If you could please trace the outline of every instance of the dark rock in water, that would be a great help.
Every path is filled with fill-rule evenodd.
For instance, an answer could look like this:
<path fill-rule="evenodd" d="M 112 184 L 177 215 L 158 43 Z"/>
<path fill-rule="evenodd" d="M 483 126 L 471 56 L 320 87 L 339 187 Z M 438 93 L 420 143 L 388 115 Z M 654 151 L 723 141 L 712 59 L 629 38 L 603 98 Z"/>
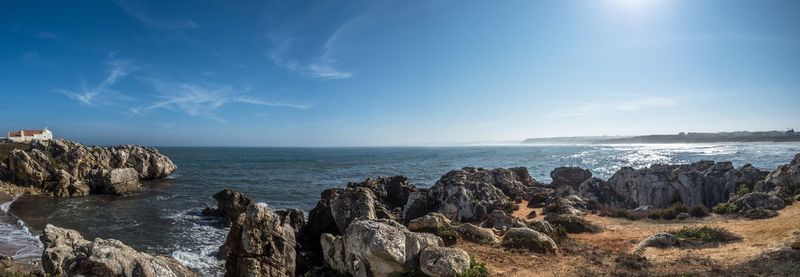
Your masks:
<path fill-rule="evenodd" d="M 253 204 L 252 200 L 248 198 L 245 194 L 231 189 L 225 189 L 213 195 L 213 197 L 217 202 L 217 209 L 209 208 L 203 209 L 203 215 L 208 216 L 223 216 L 227 218 L 229 222 L 235 222 L 238 218 L 240 214 L 244 213 L 249 205 Z"/>
<path fill-rule="evenodd" d="M 92 193 L 99 194 L 103 193 L 122 194 L 137 191 L 139 187 L 130 180 L 128 172 L 113 173 L 114 169 L 134 169 L 137 181 L 161 178 L 165 177 L 174 171 L 176 167 L 169 158 L 163 155 L 153 148 L 128 145 L 112 147 L 87 147 L 80 144 L 60 139 L 50 141 L 35 141 L 31 143 L 31 151 L 25 151 L 17 149 L 11 152 L 6 163 L 5 177 L 13 183 L 22 186 L 33 186 L 50 192 L 57 196 L 77 196 Z M 107 184 L 110 177 L 121 177 L 123 174 L 126 179 L 122 182 L 118 182 L 111 185 Z M 87 188 L 95 182 L 102 185 L 93 186 L 91 191 Z"/>
<path fill-rule="evenodd" d="M 42 268 L 46 274 L 56 276 L 173 276 L 199 276 L 172 258 L 160 256 L 154 256 L 137 251 L 119 241 L 111 239 L 106 240 L 97 238 L 93 241 L 85 240 L 77 231 L 60 228 L 48 224 L 40 238 L 45 248 L 42 255 Z"/>
<path fill-rule="evenodd" d="M 351 222 L 343 236 L 336 236 L 329 234 L 324 234 L 321 239 L 325 264 L 329 267 L 341 273 L 359 277 L 364 276 L 388 276 L 393 273 L 418 271 L 420 267 L 419 262 L 420 254 L 424 249 L 443 245 L 442 239 L 432 234 L 411 232 L 398 222 L 384 219 L 377 220 L 359 220 Z"/>
<path fill-rule="evenodd" d="M 296 238 L 304 224 L 302 211 L 296 209 L 288 210 L 273 210 L 261 204 L 250 204 L 232 225 L 224 246 L 220 248 L 220 253 L 225 255 L 225 276 L 294 276 L 296 271 L 298 244 Z"/>
<path fill-rule="evenodd" d="M 556 187 L 561 186 L 569 186 L 573 188 L 577 189 L 580 184 L 592 177 L 592 173 L 587 169 L 583 169 L 579 167 L 560 167 L 551 171 L 550 175 L 553 180 L 552 185 Z"/>
<path fill-rule="evenodd" d="M 555 253 L 558 251 L 558 247 L 554 240 L 545 234 L 529 228 L 511 228 L 503 237 L 502 246 L 510 248 L 521 248 L 540 253 Z"/>

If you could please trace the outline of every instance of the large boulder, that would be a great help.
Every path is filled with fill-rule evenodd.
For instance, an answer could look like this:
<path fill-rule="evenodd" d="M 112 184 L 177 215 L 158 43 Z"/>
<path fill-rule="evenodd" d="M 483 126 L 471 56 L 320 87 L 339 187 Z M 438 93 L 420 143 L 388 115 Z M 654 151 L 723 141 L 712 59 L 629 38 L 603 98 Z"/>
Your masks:
<path fill-rule="evenodd" d="M 199 276 L 172 258 L 160 256 L 153 256 L 145 253 L 139 252 L 117 240 L 110 239 L 106 240 L 97 238 L 93 241 L 86 240 L 76 231 L 57 227 L 48 224 L 40 238 L 44 246 L 42 257 L 42 269 L 47 275 L 58 276 L 159 276 Z"/>
<path fill-rule="evenodd" d="M 526 227 L 525 223 L 520 219 L 510 216 L 503 211 L 499 210 L 494 210 L 496 211 L 491 212 L 481 224 L 481 227 L 486 228 L 492 228 L 502 230 L 506 230 L 510 228 L 521 227 Z"/>
<path fill-rule="evenodd" d="M 553 239 L 542 233 L 529 228 L 512 228 L 506 232 L 503 238 L 502 245 L 509 248 L 519 248 L 541 253 L 556 253 L 558 249 L 557 245 Z"/>
<path fill-rule="evenodd" d="M 304 224 L 304 219 L 302 211 L 296 209 L 286 210 L 273 210 L 262 204 L 250 204 L 232 225 L 225 243 L 220 250 L 220 254 L 225 257 L 226 276 L 294 276 L 296 271 L 297 256 L 298 248 L 297 237 Z"/>
<path fill-rule="evenodd" d="M 533 186 L 535 181 L 527 174 L 527 170 L 519 168 L 511 169 L 504 169 L 500 168 L 491 170 L 480 168 L 466 167 L 460 170 L 451 171 L 444 175 L 424 196 L 419 194 L 410 196 L 406 207 L 407 212 L 411 206 L 416 213 L 420 213 L 419 207 L 427 207 L 432 208 L 425 213 L 435 211 L 444 215 L 455 222 L 483 221 L 490 212 L 497 210 L 514 211 L 517 206 L 513 200 L 525 198 Z M 411 220 L 408 211 L 405 220 Z"/>
<path fill-rule="evenodd" d="M 104 184 L 97 185 L 98 189 L 92 189 L 90 193 L 106 193 L 119 194 L 132 192 L 138 190 L 138 181 L 165 177 L 174 171 L 176 167 L 169 158 L 163 155 L 153 148 L 129 145 L 110 147 L 87 147 L 71 141 L 58 139 L 50 141 L 32 141 L 30 151 L 14 150 L 9 154 L 5 178 L 18 185 L 36 187 L 51 193 L 56 196 L 67 196 L 84 195 L 90 192 L 85 189 L 97 181 Z M 133 169 L 137 182 L 133 182 L 127 169 Z M 106 184 L 111 178 L 116 178 L 111 186 Z M 113 172 L 117 168 L 126 170 Z"/>
<path fill-rule="evenodd" d="M 499 242 L 499 240 L 492 230 L 487 228 L 482 228 L 474 225 L 470 223 L 464 223 L 454 228 L 461 238 L 465 240 L 481 244 L 489 244 L 487 245 L 495 244 Z"/>
<path fill-rule="evenodd" d="M 109 170 L 103 169 L 94 171 L 94 176 L 91 181 L 91 191 L 98 194 L 105 194 L 122 195 L 140 191 L 140 186 L 138 172 L 132 168 L 116 168 Z"/>
<path fill-rule="evenodd" d="M 674 246 L 679 243 L 679 238 L 672 234 L 665 232 L 661 232 L 653 235 L 647 238 L 636 245 L 633 250 L 633 253 L 638 254 L 643 252 L 647 247 L 664 248 L 669 248 Z"/>
<path fill-rule="evenodd" d="M 425 248 L 444 245 L 442 239 L 432 234 L 411 232 L 398 222 L 385 219 L 377 220 L 356 220 L 349 225 L 344 235 L 340 236 L 325 234 L 321 237 L 321 242 L 325 263 L 331 268 L 342 273 L 358 277 L 365 276 L 387 276 L 392 273 L 401 272 L 409 272 L 419 268 L 419 255 Z"/>
<path fill-rule="evenodd" d="M 785 201 L 778 197 L 763 193 L 755 192 L 753 193 L 749 193 L 743 196 L 738 198 L 732 202 L 737 206 L 740 211 L 745 211 L 759 209 L 778 210 L 783 209 L 786 205 Z"/>
<path fill-rule="evenodd" d="M 425 216 L 411 220 L 407 225 L 408 229 L 415 232 L 423 232 L 432 230 L 449 229 L 454 227 L 450 220 L 442 214 L 436 213 L 431 213 Z"/>
<path fill-rule="evenodd" d="M 208 208 L 202 212 L 206 215 L 223 216 L 227 218 L 229 222 L 234 222 L 238 219 L 239 215 L 245 212 L 249 205 L 253 204 L 252 200 L 248 198 L 245 194 L 231 189 L 225 189 L 213 195 L 213 197 L 217 202 L 217 209 Z"/>
<path fill-rule="evenodd" d="M 427 275 L 433 277 L 450 277 L 455 276 L 469 269 L 470 265 L 470 256 L 463 250 L 455 248 L 445 247 L 438 247 L 432 246 L 424 249 L 420 255 L 420 270 Z"/>
<path fill-rule="evenodd" d="M 577 189 L 580 184 L 592 177 L 592 173 L 587 169 L 583 169 L 579 167 L 559 167 L 551 171 L 550 175 L 552 179 L 552 185 L 556 187 L 559 186 L 569 186 Z"/>

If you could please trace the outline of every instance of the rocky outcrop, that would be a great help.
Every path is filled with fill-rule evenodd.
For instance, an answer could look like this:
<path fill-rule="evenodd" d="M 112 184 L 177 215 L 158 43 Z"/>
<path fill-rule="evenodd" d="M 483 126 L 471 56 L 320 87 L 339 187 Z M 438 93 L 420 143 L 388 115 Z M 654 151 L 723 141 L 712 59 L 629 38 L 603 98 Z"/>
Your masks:
<path fill-rule="evenodd" d="M 321 243 L 324 255 L 325 264 L 336 271 L 354 276 L 387 276 L 392 273 L 401 272 L 409 272 L 420 268 L 419 260 L 420 254 L 425 248 L 443 246 L 442 239 L 432 234 L 411 232 L 398 222 L 384 219 L 377 220 L 359 220 L 351 222 L 343 236 L 336 236 L 329 234 L 324 234 L 321 238 Z"/>
<path fill-rule="evenodd" d="M 550 175 L 552 179 L 552 186 L 556 187 L 561 186 L 569 186 L 577 189 L 580 184 L 592 177 L 592 173 L 587 169 L 583 169 L 579 167 L 559 167 L 551 171 Z"/>
<path fill-rule="evenodd" d="M 436 246 L 424 248 L 420 255 L 420 270 L 428 276 L 435 277 L 446 277 L 457 276 L 462 272 L 470 268 L 470 258 L 467 252 L 461 249 L 445 247 L 434 247 Z"/>
<path fill-rule="evenodd" d="M 454 170 L 441 177 L 439 181 L 423 195 L 419 193 L 411 195 L 405 209 L 405 220 L 413 219 L 409 214 L 410 210 L 419 215 L 424 207 L 429 209 L 425 213 L 434 211 L 442 214 L 454 221 L 461 222 L 482 221 L 490 213 L 495 210 L 513 211 L 517 208 L 513 200 L 525 198 L 532 190 L 535 181 L 531 178 L 526 169 L 520 168 L 504 169 L 500 168 L 491 170 L 467 167 L 460 170 Z"/>
<path fill-rule="evenodd" d="M 51 225 L 47 225 L 40 239 L 45 247 L 41 258 L 42 262 L 42 268 L 46 274 L 56 276 L 170 276 L 197 276 L 197 274 L 182 265 L 178 261 L 168 257 L 154 256 L 137 251 L 119 241 L 111 239 L 96 239 L 92 241 L 85 240 L 77 231 L 55 227 Z"/>
<path fill-rule="evenodd" d="M 239 215 L 245 212 L 249 205 L 253 204 L 252 200 L 248 198 L 245 194 L 231 189 L 225 189 L 213 195 L 213 197 L 217 202 L 217 208 L 206 208 L 202 213 L 207 216 L 223 216 L 227 218 L 229 222 L 234 222 L 238 219 Z"/>
<path fill-rule="evenodd" d="M 754 190 L 761 192 L 767 192 L 782 198 L 790 198 L 793 196 L 800 194 L 800 154 L 797 154 L 789 164 L 780 166 L 775 170 L 769 173 L 764 180 L 759 182 Z"/>
<path fill-rule="evenodd" d="M 273 210 L 262 204 L 250 204 L 244 213 L 240 214 L 232 226 L 225 243 L 220 250 L 220 254 L 225 257 L 225 276 L 294 276 L 296 271 L 297 256 L 298 248 L 297 237 L 305 222 L 302 212 L 298 209 L 282 210 Z"/>
<path fill-rule="evenodd" d="M 743 185 L 753 187 L 763 172 L 749 165 L 735 170 L 730 162 L 701 161 L 692 164 L 684 165 L 654 165 L 648 168 L 638 170 L 628 167 L 623 168 L 616 172 L 608 181 L 608 186 L 623 199 L 609 199 L 611 206 L 617 206 L 631 208 L 642 206 L 652 206 L 658 208 L 663 208 L 680 201 L 686 206 L 693 206 L 702 205 L 708 207 L 712 207 L 718 203 L 727 202 L 738 186 Z"/>
<path fill-rule="evenodd" d="M 110 147 L 87 147 L 77 143 L 64 140 L 57 139 L 50 141 L 32 141 L 30 151 L 14 150 L 10 153 L 3 170 L 5 177 L 13 183 L 23 186 L 32 186 L 48 191 L 57 196 L 72 196 L 85 195 L 90 193 L 99 194 L 122 194 L 138 191 L 138 181 L 165 177 L 177 168 L 169 158 L 163 155 L 153 148 L 129 145 Z"/>
<path fill-rule="evenodd" d="M 745 211 L 759 209 L 778 210 L 783 209 L 786 205 L 785 201 L 780 198 L 773 195 L 769 195 L 764 193 L 754 192 L 756 193 L 750 193 L 736 199 L 732 203 L 736 205 L 740 211 Z"/>

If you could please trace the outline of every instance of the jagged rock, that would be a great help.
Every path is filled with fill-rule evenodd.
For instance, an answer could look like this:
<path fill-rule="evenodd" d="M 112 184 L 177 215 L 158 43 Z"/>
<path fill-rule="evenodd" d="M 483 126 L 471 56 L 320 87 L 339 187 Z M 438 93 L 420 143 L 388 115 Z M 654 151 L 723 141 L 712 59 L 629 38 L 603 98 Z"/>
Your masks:
<path fill-rule="evenodd" d="M 587 202 L 594 203 L 603 204 L 610 208 L 623 208 L 633 206 L 634 204 L 626 202 L 625 198 L 616 193 L 607 182 L 597 178 L 590 178 L 580 184 L 577 189 L 581 197 L 586 199 Z"/>
<path fill-rule="evenodd" d="M 552 185 L 556 187 L 561 186 L 568 186 L 577 189 L 580 184 L 592 177 L 592 173 L 587 169 L 583 169 L 579 167 L 559 167 L 551 171 L 550 175 L 552 179 Z"/>
<path fill-rule="evenodd" d="M 504 247 L 515 248 L 521 248 L 540 253 L 555 253 L 558 249 L 557 245 L 553 239 L 542 233 L 529 228 L 511 228 L 504 235 L 502 244 Z"/>
<path fill-rule="evenodd" d="M 410 221 L 407 226 L 409 230 L 416 232 L 444 229 L 449 229 L 454 228 L 450 221 L 444 215 L 437 213 L 430 213 L 427 215 Z"/>
<path fill-rule="evenodd" d="M 385 276 L 397 272 L 408 272 L 419 268 L 419 256 L 421 251 L 427 247 L 442 246 L 442 239 L 432 234 L 411 232 L 398 222 L 384 219 L 377 220 L 356 220 L 351 223 L 343 236 L 336 236 L 325 233 L 321 238 L 321 242 L 325 263 L 330 267 L 340 272 L 358 277 L 365 276 Z"/>
<path fill-rule="evenodd" d="M 500 210 L 495 210 L 487 216 L 485 220 L 481 223 L 481 227 L 486 228 L 493 228 L 503 230 L 516 227 L 526 227 L 525 223 L 521 220 L 517 218 L 509 216 L 504 212 Z"/>
<path fill-rule="evenodd" d="M 253 204 L 252 200 L 248 198 L 245 194 L 231 189 L 225 189 L 213 195 L 213 197 L 217 202 L 217 209 L 208 208 L 203 211 L 203 214 L 207 216 L 223 216 L 227 218 L 229 222 L 234 222 L 238 219 L 239 215 L 245 212 L 249 205 Z"/>
<path fill-rule="evenodd" d="M 86 147 L 80 144 L 60 139 L 48 141 L 32 141 L 30 151 L 14 150 L 10 153 L 7 163 L 7 178 L 13 183 L 23 186 L 33 186 L 50 192 L 57 196 L 86 195 L 86 186 L 91 185 L 92 189 L 91 193 L 130 193 L 138 186 L 127 180 L 121 183 L 115 183 L 111 187 L 100 185 L 95 192 L 93 184 L 96 178 L 100 178 L 99 182 L 108 181 L 108 174 L 121 174 L 114 177 L 129 177 L 128 172 L 106 173 L 118 169 L 132 168 L 136 172 L 137 180 L 143 180 L 161 178 L 165 177 L 176 169 L 171 160 L 153 148 L 128 145 L 112 147 Z"/>
<path fill-rule="evenodd" d="M 420 254 L 420 270 L 427 275 L 433 277 L 449 277 L 456 276 L 470 267 L 470 256 L 463 250 L 455 248 L 445 247 L 438 247 L 432 246 L 424 249 Z"/>
<path fill-rule="evenodd" d="M 302 228 L 299 240 L 301 244 L 307 251 L 309 262 L 314 265 L 322 265 L 323 261 L 322 256 L 323 250 L 320 244 L 320 238 L 326 233 L 336 235 L 342 234 L 337 225 L 333 217 L 330 205 L 331 200 L 336 198 L 343 190 L 338 188 L 324 190 L 315 208 L 309 211 L 308 216 L 308 223 Z"/>
<path fill-rule="evenodd" d="M 454 228 L 459 234 L 462 239 L 473 242 L 483 244 L 495 244 L 499 242 L 499 240 L 495 234 L 489 229 L 476 226 L 470 223 L 464 223 Z"/>
<path fill-rule="evenodd" d="M 666 232 L 662 232 L 653 235 L 645 239 L 635 246 L 633 252 L 636 253 L 641 253 L 644 249 L 648 247 L 665 248 L 669 248 L 675 246 L 679 242 L 679 238 L 672 234 Z"/>
<path fill-rule="evenodd" d="M 105 194 L 122 195 L 140 191 L 140 185 L 137 171 L 132 168 L 116 168 L 109 170 L 103 169 L 94 171 L 91 181 L 91 191 L 100 194 Z"/>
<path fill-rule="evenodd" d="M 404 207 L 403 212 L 403 223 L 407 223 L 414 219 L 425 215 L 432 211 L 435 211 L 439 204 L 436 199 L 429 194 L 429 189 L 425 188 L 422 188 L 410 193 L 407 202 Z"/>
<path fill-rule="evenodd" d="M 532 208 L 539 208 L 544 207 L 549 195 L 554 191 L 551 188 L 535 187 L 531 191 L 526 198 L 528 202 L 527 207 Z"/>
<path fill-rule="evenodd" d="M 790 164 L 780 166 L 766 176 L 764 180 L 758 183 L 755 190 L 761 192 L 767 192 L 782 198 L 789 198 L 800 193 L 800 154 L 796 154 Z"/>
<path fill-rule="evenodd" d="M 340 231 L 341 230 L 346 230 L 350 223 L 359 219 L 377 219 L 375 196 L 372 191 L 366 188 L 358 187 L 354 188 L 348 188 L 342 191 L 338 196 L 331 200 L 331 212 L 334 220 Z"/>
<path fill-rule="evenodd" d="M 433 206 L 434 210 L 457 222 L 482 221 L 487 214 L 495 210 L 501 210 L 512 211 L 516 209 L 516 205 L 512 200 L 513 198 L 524 197 L 527 189 L 531 187 L 533 182 L 529 175 L 525 176 L 518 175 L 527 173 L 527 170 L 516 169 L 512 170 L 499 168 L 492 170 L 465 167 L 461 170 L 450 171 L 442 177 L 428 192 L 428 197 L 417 196 L 411 197 L 405 207 L 414 207 Z"/>
<path fill-rule="evenodd" d="M 376 200 L 381 203 L 386 205 L 390 209 L 395 209 L 402 208 L 408 201 L 409 195 L 418 189 L 416 187 L 407 183 L 407 178 L 403 176 L 394 176 L 390 177 L 380 177 L 376 179 L 366 179 L 365 181 L 358 183 L 349 182 L 348 187 L 362 187 L 370 189 L 376 197 Z"/>
<path fill-rule="evenodd" d="M 544 207 L 542 212 L 545 214 L 558 214 L 581 215 L 585 213 L 582 211 L 588 209 L 588 205 L 585 200 L 580 197 L 576 195 L 569 195 L 565 197 L 556 197 L 548 199 L 548 203 Z"/>
<path fill-rule="evenodd" d="M 294 276 L 296 271 L 297 255 L 298 244 L 296 239 L 304 223 L 302 211 L 297 209 L 285 210 L 273 210 L 262 204 L 250 204 L 244 213 L 240 214 L 237 219 L 232 225 L 225 243 L 219 252 L 225 256 L 225 276 Z"/>
<path fill-rule="evenodd" d="M 59 276 L 176 276 L 197 276 L 197 274 L 182 265 L 178 261 L 168 257 L 154 256 L 137 251 L 119 241 L 111 239 L 106 240 L 97 238 L 93 241 L 86 240 L 76 231 L 57 227 L 48 224 L 40 238 L 45 248 L 42 255 L 42 268 L 45 274 Z"/>
<path fill-rule="evenodd" d="M 530 227 L 535 230 L 546 234 L 550 234 L 554 232 L 554 228 L 552 226 L 549 222 L 545 220 L 540 220 L 542 221 L 538 221 L 531 223 Z"/>
<path fill-rule="evenodd" d="M 632 208 L 645 205 L 653 206 L 657 208 L 665 208 L 676 202 L 681 202 L 686 206 L 693 206 L 702 205 L 710 208 L 719 203 L 727 202 L 738 186 L 742 184 L 752 187 L 754 183 L 763 173 L 749 165 L 735 170 L 730 162 L 701 161 L 692 164 L 684 165 L 654 165 L 648 168 L 637 170 L 629 167 L 625 167 L 616 172 L 608 181 L 609 187 L 622 198 L 622 201 L 611 199 L 608 204 L 614 207 Z"/>
<path fill-rule="evenodd" d="M 600 228 L 590 223 L 583 218 L 579 216 L 570 214 L 548 214 L 544 219 L 549 223 L 563 227 L 567 233 L 599 232 Z"/>

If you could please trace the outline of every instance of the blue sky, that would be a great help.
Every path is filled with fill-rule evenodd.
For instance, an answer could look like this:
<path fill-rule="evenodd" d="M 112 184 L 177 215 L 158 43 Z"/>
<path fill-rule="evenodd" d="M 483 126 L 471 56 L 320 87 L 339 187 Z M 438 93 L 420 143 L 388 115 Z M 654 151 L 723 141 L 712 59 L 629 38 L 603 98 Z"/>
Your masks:
<path fill-rule="evenodd" d="M 427 145 L 521 140 L 528 137 L 587 135 L 628 135 L 690 131 L 781 130 L 800 126 L 800 1 L 679 0 L 513 1 L 119 1 L 1 1 L 0 6 L 0 97 L 0 130 L 49 127 L 58 136 L 92 144 L 279 146 Z"/>

